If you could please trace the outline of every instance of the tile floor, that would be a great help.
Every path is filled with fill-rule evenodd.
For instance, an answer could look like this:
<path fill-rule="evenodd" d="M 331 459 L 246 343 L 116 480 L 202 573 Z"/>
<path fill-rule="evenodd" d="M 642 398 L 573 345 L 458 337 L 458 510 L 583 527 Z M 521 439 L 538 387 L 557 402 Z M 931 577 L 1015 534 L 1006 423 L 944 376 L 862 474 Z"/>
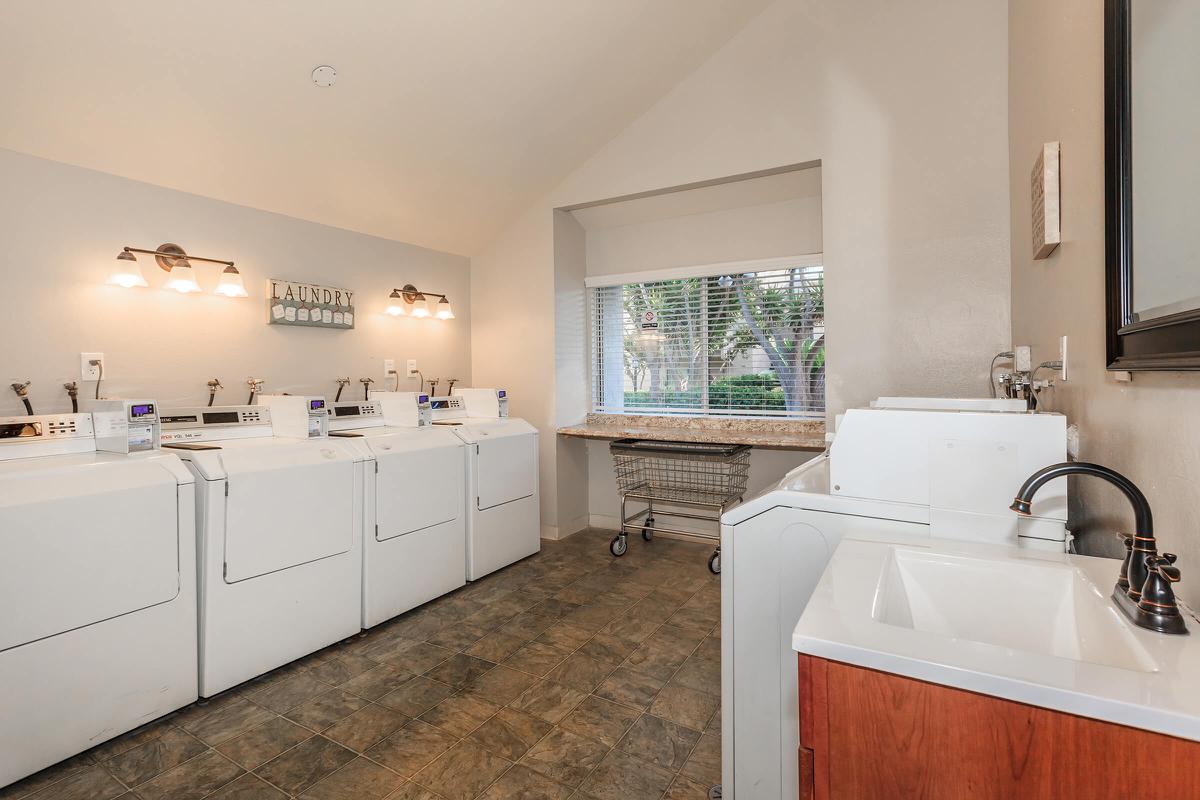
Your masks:
<path fill-rule="evenodd" d="M 465 800 L 469 798 L 539 800 L 700 800 L 720 778 L 720 581 L 705 568 L 711 545 L 659 538 L 649 545 L 631 536 L 629 553 L 617 560 L 607 553 L 609 534 L 589 530 L 561 542 L 545 542 L 543 552 L 377 628 L 109 742 L 0 791 L 0 800 L 200 800 L 265 800 L 293 797 L 327 800 Z"/>

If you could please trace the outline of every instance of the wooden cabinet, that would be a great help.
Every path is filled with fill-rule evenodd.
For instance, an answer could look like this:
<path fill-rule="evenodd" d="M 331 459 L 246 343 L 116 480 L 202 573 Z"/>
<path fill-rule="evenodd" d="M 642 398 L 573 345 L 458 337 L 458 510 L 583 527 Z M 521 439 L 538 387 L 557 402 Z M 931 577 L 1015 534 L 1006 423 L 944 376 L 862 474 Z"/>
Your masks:
<path fill-rule="evenodd" d="M 809 656 L 799 655 L 800 797 L 806 800 L 834 800 L 896 798 L 1003 800 L 1042 798 L 1099 800 L 1149 797 L 1200 798 L 1200 743 L 1068 714 Z"/>

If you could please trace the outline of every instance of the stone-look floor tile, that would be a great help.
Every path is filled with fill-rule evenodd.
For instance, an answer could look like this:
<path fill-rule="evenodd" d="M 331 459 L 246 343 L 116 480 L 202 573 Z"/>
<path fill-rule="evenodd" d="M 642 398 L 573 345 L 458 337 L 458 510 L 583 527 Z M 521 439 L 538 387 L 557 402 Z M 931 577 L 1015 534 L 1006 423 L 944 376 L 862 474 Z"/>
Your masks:
<path fill-rule="evenodd" d="M 213 707 L 210 713 L 192 716 L 180 723 L 181 727 L 190 734 L 211 746 L 235 737 L 273 718 L 275 714 L 260 705 L 240 697 L 233 696 L 209 702 Z"/>
<path fill-rule="evenodd" d="M 581 794 L 597 800 L 658 800 L 671 784 L 673 777 L 671 772 L 613 749 L 585 781 L 581 788 Z"/>
<path fill-rule="evenodd" d="M 366 756 L 405 777 L 411 777 L 457 743 L 455 737 L 439 729 L 418 720 L 414 720 L 368 750 Z"/>
<path fill-rule="evenodd" d="M 623 665 L 617 669 L 602 682 L 593 692 L 596 696 L 618 703 L 640 709 L 648 708 L 664 684 L 664 681 Z"/>
<path fill-rule="evenodd" d="M 365 758 L 360 757 L 315 784 L 300 796 L 307 800 L 380 800 L 393 792 L 404 782 L 403 778 Z"/>
<path fill-rule="evenodd" d="M 323 735 L 329 739 L 356 752 L 363 752 L 401 727 L 408 721 L 407 717 L 391 709 L 378 705 L 371 704 L 366 706 L 325 730 Z"/>
<path fill-rule="evenodd" d="M 474 798 L 512 766 L 511 762 L 496 755 L 469 741 L 462 741 L 414 776 L 413 781 L 448 800 L 468 800 Z"/>
<path fill-rule="evenodd" d="M 374 638 L 362 647 L 358 654 L 378 663 L 391 663 L 405 651 L 418 644 L 418 640 L 408 639 L 389 632 L 385 632 Z"/>
<path fill-rule="evenodd" d="M 677 776 L 662 800 L 708 800 L 708 792 L 712 785 L 700 783 L 683 776 Z"/>
<path fill-rule="evenodd" d="M 495 666 L 495 662 L 486 660 L 462 653 L 456 653 L 445 661 L 429 670 L 425 673 L 425 677 L 460 689 Z"/>
<path fill-rule="evenodd" d="M 521 647 L 527 641 L 517 637 L 496 631 L 487 635 L 465 650 L 465 654 L 497 664 Z"/>
<path fill-rule="evenodd" d="M 668 645 L 656 642 L 650 639 L 628 656 L 626 663 L 635 669 L 665 682 L 675 674 L 685 662 L 688 654 Z"/>
<path fill-rule="evenodd" d="M 421 786 L 411 782 L 404 784 L 384 799 L 387 800 L 444 800 Z"/>
<path fill-rule="evenodd" d="M 661 621 L 636 617 L 632 615 L 627 615 L 615 620 L 605 627 L 602 632 L 617 636 L 628 641 L 640 643 L 644 641 L 657 631 L 661 626 Z"/>
<path fill-rule="evenodd" d="M 600 632 L 594 636 L 579 649 L 579 653 L 609 666 L 610 670 L 618 665 L 639 646 L 639 643 L 611 633 Z"/>
<path fill-rule="evenodd" d="M 669 681 L 673 684 L 714 695 L 720 695 L 720 662 L 694 656 L 687 659 Z"/>
<path fill-rule="evenodd" d="M 322 736 L 314 736 L 259 768 L 254 772 L 270 783 L 287 792 L 295 794 L 303 791 L 355 758 L 355 753 Z"/>
<path fill-rule="evenodd" d="M 330 685 L 319 680 L 309 673 L 301 673 L 290 677 L 284 681 L 251 696 L 254 702 L 277 713 L 282 714 L 317 696 L 325 693 L 330 689 Z"/>
<path fill-rule="evenodd" d="M 67 759 L 0 789 L 0 800 L 21 800 L 47 787 L 60 782 L 71 775 L 93 766 L 95 762 L 90 751 Z"/>
<path fill-rule="evenodd" d="M 462 621 L 467 624 L 476 625 L 490 629 L 495 629 L 515 616 L 516 612 L 501 607 L 485 606 Z"/>
<path fill-rule="evenodd" d="M 612 672 L 616 665 L 603 663 L 577 652 L 569 657 L 561 664 L 546 674 L 546 679 L 562 684 L 586 693 L 591 691 L 597 686 Z"/>
<path fill-rule="evenodd" d="M 622 739 L 617 746 L 621 751 L 674 772 L 678 771 L 684 764 L 700 739 L 701 734 L 677 724 L 646 713 L 635 723 Z"/>
<path fill-rule="evenodd" d="M 456 622 L 443 628 L 426 638 L 428 643 L 455 651 L 463 651 L 488 634 L 489 630 L 481 626 Z"/>
<path fill-rule="evenodd" d="M 574 651 L 584 644 L 595 632 L 565 622 L 559 621 L 545 630 L 535 641 L 569 652 Z"/>
<path fill-rule="evenodd" d="M 154 739 L 110 759 L 106 764 L 111 773 L 128 786 L 136 786 L 173 767 L 195 757 L 207 749 L 205 744 L 183 731 L 176 729 L 171 729 Z"/>
<path fill-rule="evenodd" d="M 111 800 L 120 796 L 125 792 L 125 787 L 111 775 L 101 765 L 90 765 L 73 772 L 63 779 L 42 788 L 29 796 L 29 800 Z"/>
<path fill-rule="evenodd" d="M 244 774 L 243 769 L 214 751 L 210 750 L 197 757 L 165 772 L 148 782 L 137 787 L 136 794 L 143 800 L 199 800 Z"/>
<path fill-rule="evenodd" d="M 699 782 L 713 784 L 719 783 L 721 779 L 721 738 L 718 734 L 704 733 L 680 771 L 684 775 Z"/>
<path fill-rule="evenodd" d="M 535 676 L 503 666 L 498 666 L 475 679 L 465 688 L 466 692 L 499 705 L 507 704 L 518 697 L 536 681 Z"/>
<path fill-rule="evenodd" d="M 383 661 L 397 668 L 416 674 L 422 674 L 445 661 L 455 654 L 454 650 L 430 644 L 426 642 L 418 642 L 398 652 L 387 657 Z"/>
<path fill-rule="evenodd" d="M 480 796 L 480 800 L 567 800 L 572 794 L 572 789 L 557 783 L 521 765 L 517 765 L 507 772 Z"/>
<path fill-rule="evenodd" d="M 484 699 L 470 694 L 458 694 L 444 700 L 421 716 L 421 720 L 460 738 L 465 737 L 481 725 L 499 710 L 500 706 Z"/>
<path fill-rule="evenodd" d="M 557 623 L 556 618 L 531 612 L 525 612 L 513 618 L 498 629 L 500 633 L 517 638 L 524 642 L 530 641 L 541 635 L 551 627 Z"/>
<path fill-rule="evenodd" d="M 602 760 L 610 748 L 602 743 L 556 727 L 523 757 L 520 763 L 557 782 L 576 788 Z"/>
<path fill-rule="evenodd" d="M 562 601 L 551 598 L 540 602 L 531 608 L 530 610 L 536 613 L 557 618 L 562 618 L 579 608 L 577 604 Z"/>
<path fill-rule="evenodd" d="M 564 617 L 564 621 L 579 628 L 594 631 L 598 631 L 623 614 L 623 608 L 615 606 L 594 604 L 586 606 L 582 606 Z"/>
<path fill-rule="evenodd" d="M 560 664 L 570 655 L 569 651 L 537 641 L 533 641 L 526 644 L 502 662 L 503 665 L 538 677 L 542 677 Z"/>
<path fill-rule="evenodd" d="M 162 736 L 165 732 L 174 728 L 173 714 L 166 717 L 156 720 L 106 742 L 87 751 L 91 758 L 98 762 L 103 762 L 134 748 L 152 741 Z M 0 791 L 0 798 L 4 798 L 4 793 Z"/>
<path fill-rule="evenodd" d="M 559 723 L 559 727 L 572 732 L 601 742 L 610 747 L 614 747 L 642 713 L 638 710 L 591 695 Z"/>
<path fill-rule="evenodd" d="M 348 680 L 341 685 L 341 689 L 355 695 L 371 700 L 376 700 L 404 684 L 414 676 L 410 673 L 387 664 L 380 664 Z"/>
<path fill-rule="evenodd" d="M 263 764 L 313 735 L 312 731 L 296 724 L 282 717 L 277 717 L 240 736 L 222 743 L 216 747 L 217 751 L 245 769 L 251 770 Z"/>
<path fill-rule="evenodd" d="M 669 683 L 659 693 L 650 709 L 650 713 L 658 717 L 672 721 L 697 731 L 703 731 L 711 718 L 720 706 L 720 699 L 712 695 Z"/>
<path fill-rule="evenodd" d="M 710 720 L 706 729 L 706 732 L 714 732 L 719 735 L 722 730 L 722 711 L 719 705 L 713 717 Z"/>
<path fill-rule="evenodd" d="M 485 748 L 505 758 L 515 761 L 525 754 L 530 748 L 553 729 L 551 724 L 511 708 L 503 708 L 467 737 Z"/>
<path fill-rule="evenodd" d="M 227 784 L 208 796 L 208 800 L 286 800 L 287 795 L 254 775 L 247 773 Z"/>
<path fill-rule="evenodd" d="M 553 724 L 558 722 L 565 717 L 586 698 L 586 694 L 572 688 L 546 680 L 541 680 L 532 686 L 516 700 L 509 704 L 514 708 Z"/>
<path fill-rule="evenodd" d="M 311 675 L 321 681 L 331 685 L 338 686 L 355 677 L 375 667 L 378 663 L 362 655 L 350 654 L 342 654 L 310 669 Z"/>
<path fill-rule="evenodd" d="M 379 699 L 378 703 L 411 717 L 417 717 L 454 693 L 454 687 L 423 677 L 416 677 Z"/>
<path fill-rule="evenodd" d="M 367 700 L 340 689 L 332 689 L 327 692 L 312 699 L 288 711 L 285 715 L 288 719 L 314 731 L 319 732 L 355 712 L 367 704 Z"/>

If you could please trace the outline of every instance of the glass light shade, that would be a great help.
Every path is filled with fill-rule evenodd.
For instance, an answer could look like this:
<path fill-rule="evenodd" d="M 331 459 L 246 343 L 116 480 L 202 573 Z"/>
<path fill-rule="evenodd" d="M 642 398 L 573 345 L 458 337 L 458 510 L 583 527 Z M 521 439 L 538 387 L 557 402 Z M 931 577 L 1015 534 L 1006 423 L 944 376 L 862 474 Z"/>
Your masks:
<path fill-rule="evenodd" d="M 403 316 L 406 314 L 403 297 L 399 291 L 393 290 L 389 296 L 389 303 L 385 310 L 386 314 L 396 317 Z"/>
<path fill-rule="evenodd" d="M 117 264 L 109 279 L 109 283 L 126 288 L 147 287 L 148 284 L 135 257 L 130 253 L 123 251 L 116 258 Z"/>
<path fill-rule="evenodd" d="M 450 302 L 444 297 L 437 303 L 435 317 L 442 320 L 449 320 L 455 318 Z"/>
<path fill-rule="evenodd" d="M 431 316 L 430 305 L 429 301 L 422 295 L 419 294 L 412 305 L 411 315 L 415 317 L 420 318 L 427 318 Z"/>
<path fill-rule="evenodd" d="M 214 291 L 217 294 L 229 297 L 247 297 L 248 295 L 244 286 L 243 278 L 239 272 L 235 267 L 229 266 L 221 274 L 218 285 Z"/>
<path fill-rule="evenodd" d="M 172 289 L 180 293 L 200 292 L 201 289 L 195 278 L 194 271 L 190 264 L 185 261 L 179 261 L 172 268 L 165 288 Z"/>

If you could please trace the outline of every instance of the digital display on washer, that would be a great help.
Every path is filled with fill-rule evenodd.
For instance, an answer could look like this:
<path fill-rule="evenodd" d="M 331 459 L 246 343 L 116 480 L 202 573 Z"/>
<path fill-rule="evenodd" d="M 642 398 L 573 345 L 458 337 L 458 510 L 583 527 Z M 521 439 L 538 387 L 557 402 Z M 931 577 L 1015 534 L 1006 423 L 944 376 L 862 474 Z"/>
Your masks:
<path fill-rule="evenodd" d="M 418 397 L 418 403 L 420 404 L 429 403 L 429 396 L 425 394 L 420 394 Z"/>
<path fill-rule="evenodd" d="M 36 437 L 42 435 L 42 423 L 38 422 L 32 423 L 17 423 L 0 425 L 0 440 L 19 438 Z"/>
<path fill-rule="evenodd" d="M 155 415 L 155 408 L 153 404 L 137 404 L 130 407 L 129 415 L 131 419 L 137 419 L 143 417 Z"/>
<path fill-rule="evenodd" d="M 449 400 L 434 400 L 431 404 L 431 408 L 436 410 L 441 409 L 449 409 Z"/>
<path fill-rule="evenodd" d="M 497 394 L 499 398 L 505 398 L 506 396 L 506 390 L 498 390 Z"/>
<path fill-rule="evenodd" d="M 311 400 L 309 406 L 310 404 L 310 410 L 316 411 L 325 409 L 325 402 L 322 398 L 318 400 Z"/>
<path fill-rule="evenodd" d="M 337 406 L 333 408 L 334 416 L 340 417 L 343 416 L 354 416 L 359 415 L 360 411 L 359 406 Z"/>
<path fill-rule="evenodd" d="M 194 423 L 198 421 L 198 418 L 194 415 L 171 415 L 162 418 L 161 422 L 165 424 L 180 423 L 186 423 L 184 422 Z"/>
<path fill-rule="evenodd" d="M 205 412 L 202 416 L 204 424 L 235 424 L 239 422 L 239 414 L 235 411 L 227 412 Z"/>

